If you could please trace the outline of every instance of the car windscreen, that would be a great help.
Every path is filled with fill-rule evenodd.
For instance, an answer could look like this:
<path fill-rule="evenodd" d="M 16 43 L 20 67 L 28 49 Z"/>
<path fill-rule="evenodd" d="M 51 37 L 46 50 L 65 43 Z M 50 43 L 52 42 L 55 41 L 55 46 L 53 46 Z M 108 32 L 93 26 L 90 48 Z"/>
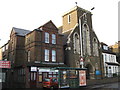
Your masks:
<path fill-rule="evenodd" d="M 51 80 L 47 78 L 42 81 L 48 82 Z"/>

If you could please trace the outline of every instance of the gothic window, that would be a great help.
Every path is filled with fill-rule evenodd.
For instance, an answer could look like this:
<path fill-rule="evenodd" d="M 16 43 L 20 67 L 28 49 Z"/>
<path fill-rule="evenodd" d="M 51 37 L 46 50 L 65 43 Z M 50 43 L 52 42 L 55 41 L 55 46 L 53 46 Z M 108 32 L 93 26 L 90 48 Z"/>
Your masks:
<path fill-rule="evenodd" d="M 83 27 L 83 54 L 85 55 L 86 54 L 91 55 L 91 51 L 90 40 L 90 32 L 87 24 L 84 24 Z"/>
<path fill-rule="evenodd" d="M 80 49 L 79 36 L 77 32 L 73 34 L 75 35 L 73 37 L 74 45 L 74 53 L 76 53 L 80 54 Z"/>
<path fill-rule="evenodd" d="M 98 56 L 98 42 L 96 38 L 93 38 L 93 56 Z"/>

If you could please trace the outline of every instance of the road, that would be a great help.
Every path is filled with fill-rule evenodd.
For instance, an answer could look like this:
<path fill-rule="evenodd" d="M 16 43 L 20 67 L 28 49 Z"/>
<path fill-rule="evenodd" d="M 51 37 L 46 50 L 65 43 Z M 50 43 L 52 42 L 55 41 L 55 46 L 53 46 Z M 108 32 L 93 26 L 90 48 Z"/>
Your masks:
<path fill-rule="evenodd" d="M 85 88 L 89 88 L 91 90 L 97 89 L 100 90 L 120 90 L 120 82 L 114 82 L 116 83 L 112 83 L 99 85 L 89 86 Z"/>

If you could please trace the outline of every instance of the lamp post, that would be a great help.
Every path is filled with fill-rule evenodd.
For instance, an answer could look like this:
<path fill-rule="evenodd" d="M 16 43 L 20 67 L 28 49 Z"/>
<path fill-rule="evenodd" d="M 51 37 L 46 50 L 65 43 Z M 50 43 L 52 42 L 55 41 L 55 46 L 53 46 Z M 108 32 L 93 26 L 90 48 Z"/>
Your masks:
<path fill-rule="evenodd" d="M 80 46 L 81 50 L 80 61 L 81 68 L 84 68 L 84 64 L 83 55 L 83 46 L 82 37 L 82 33 L 81 24 L 82 26 L 81 22 L 81 18 L 89 12 L 85 12 L 87 13 L 83 13 L 79 18 L 79 24 L 78 22 L 79 26 L 80 34 L 80 39 L 79 37 L 80 41 Z M 93 7 L 91 10 L 93 10 L 95 8 Z"/>

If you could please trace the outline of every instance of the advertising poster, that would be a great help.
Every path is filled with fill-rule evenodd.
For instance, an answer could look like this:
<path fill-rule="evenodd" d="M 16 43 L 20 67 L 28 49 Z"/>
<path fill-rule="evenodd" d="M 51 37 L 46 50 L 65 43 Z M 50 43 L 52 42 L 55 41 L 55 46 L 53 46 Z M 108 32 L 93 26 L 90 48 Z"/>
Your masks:
<path fill-rule="evenodd" d="M 86 71 L 84 70 L 80 70 L 79 73 L 79 86 L 86 86 Z"/>

